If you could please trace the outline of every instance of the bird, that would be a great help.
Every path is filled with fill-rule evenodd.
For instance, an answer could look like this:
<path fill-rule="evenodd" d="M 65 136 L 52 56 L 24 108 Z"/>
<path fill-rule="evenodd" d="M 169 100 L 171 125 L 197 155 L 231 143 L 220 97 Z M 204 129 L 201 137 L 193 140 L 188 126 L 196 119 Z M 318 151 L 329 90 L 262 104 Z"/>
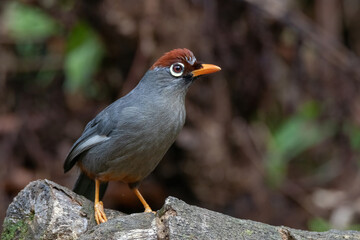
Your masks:
<path fill-rule="evenodd" d="M 220 71 L 221 67 L 211 64 L 205 64 L 198 62 L 193 53 L 185 48 L 178 48 L 165 53 L 152 65 L 134 89 L 105 108 L 93 119 L 87 124 L 82 134 L 72 146 L 65 160 L 63 167 L 65 174 L 76 164 L 81 171 L 74 187 L 74 192 L 84 196 L 94 202 L 94 214 L 96 223 L 100 224 L 108 221 L 103 206 L 102 198 L 106 190 L 109 181 L 121 181 L 128 184 L 143 205 L 146 212 L 153 212 L 139 191 L 139 186 L 143 179 L 151 173 L 176 139 L 185 122 L 186 113 L 185 106 L 185 96 L 190 85 L 200 76 Z"/>

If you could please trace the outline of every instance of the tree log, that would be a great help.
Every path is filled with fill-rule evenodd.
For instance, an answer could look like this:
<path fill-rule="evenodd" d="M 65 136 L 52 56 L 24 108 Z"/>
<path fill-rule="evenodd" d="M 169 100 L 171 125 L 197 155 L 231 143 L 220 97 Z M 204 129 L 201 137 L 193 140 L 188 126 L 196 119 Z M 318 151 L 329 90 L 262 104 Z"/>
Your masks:
<path fill-rule="evenodd" d="M 360 232 L 333 230 L 325 232 L 312 232 L 293 229 L 282 226 L 273 226 L 248 220 L 238 219 L 205 209 L 189 205 L 182 201 L 173 197 L 168 197 L 164 205 L 156 214 L 150 213 L 138 213 L 127 215 L 116 211 L 105 209 L 109 221 L 100 225 L 96 225 L 94 218 L 93 203 L 85 198 L 78 195 L 66 188 L 48 180 L 38 180 L 31 183 L 18 194 L 8 208 L 6 217 L 3 226 L 2 240 L 17 239 L 146 239 L 260 239 L 277 239 L 281 240 L 306 239 L 360 239 Z"/>

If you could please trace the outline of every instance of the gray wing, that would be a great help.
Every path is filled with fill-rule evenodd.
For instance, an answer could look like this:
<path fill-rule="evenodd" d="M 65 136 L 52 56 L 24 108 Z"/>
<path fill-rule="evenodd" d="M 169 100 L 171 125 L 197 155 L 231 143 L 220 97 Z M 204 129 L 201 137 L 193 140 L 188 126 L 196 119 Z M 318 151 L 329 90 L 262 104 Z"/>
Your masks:
<path fill-rule="evenodd" d="M 110 139 L 110 134 L 113 129 L 117 127 L 112 117 L 109 113 L 109 108 L 111 105 L 105 109 L 101 112 L 91 121 L 87 124 L 81 137 L 75 142 L 70 151 L 64 163 L 64 172 L 69 171 L 75 164 L 79 160 L 79 156 L 94 146 Z"/>

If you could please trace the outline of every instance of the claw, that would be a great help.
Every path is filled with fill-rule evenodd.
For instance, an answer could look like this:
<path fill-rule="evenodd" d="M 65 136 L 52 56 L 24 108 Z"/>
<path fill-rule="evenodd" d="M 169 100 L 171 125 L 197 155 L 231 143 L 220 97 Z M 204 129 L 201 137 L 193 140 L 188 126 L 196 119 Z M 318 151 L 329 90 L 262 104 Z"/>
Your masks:
<path fill-rule="evenodd" d="M 149 213 L 149 212 L 155 214 L 156 214 L 156 211 L 153 211 L 149 206 L 145 208 L 144 212 Z"/>
<path fill-rule="evenodd" d="M 95 213 L 95 219 L 97 223 L 98 224 L 103 223 L 107 221 L 107 218 L 105 214 L 102 201 L 98 201 L 100 202 L 95 203 L 94 207 Z"/>

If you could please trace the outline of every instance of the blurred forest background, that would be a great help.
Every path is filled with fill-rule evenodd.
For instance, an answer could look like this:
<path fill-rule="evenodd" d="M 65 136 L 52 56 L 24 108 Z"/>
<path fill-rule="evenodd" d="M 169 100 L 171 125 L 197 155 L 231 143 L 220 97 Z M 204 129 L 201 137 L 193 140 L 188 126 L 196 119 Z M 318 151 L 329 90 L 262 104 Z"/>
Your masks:
<path fill-rule="evenodd" d="M 360 0 L 188 0 L 184 1 L 168 0 L 62 0 L 25 0 L 19 1 L 1 0 L 0 8 L 0 224 L 3 220 L 8 205 L 21 189 L 31 181 L 46 178 L 72 188 L 78 172 L 63 173 L 62 164 L 71 146 L 81 134 L 87 122 L 106 106 L 132 89 L 155 60 L 165 52 L 175 48 L 190 48 L 199 60 L 221 66 L 223 71 L 197 80 L 190 89 L 187 98 L 187 122 L 179 137 L 157 169 L 143 183 L 140 188 L 153 209 L 159 209 L 167 196 L 172 195 L 190 203 L 236 217 L 304 229 L 325 230 L 330 228 L 359 229 L 360 217 L 360 175 L 359 166 L 360 136 Z M 104 200 L 104 206 L 129 213 L 143 211 L 142 205 L 124 183 L 111 182 Z"/>

